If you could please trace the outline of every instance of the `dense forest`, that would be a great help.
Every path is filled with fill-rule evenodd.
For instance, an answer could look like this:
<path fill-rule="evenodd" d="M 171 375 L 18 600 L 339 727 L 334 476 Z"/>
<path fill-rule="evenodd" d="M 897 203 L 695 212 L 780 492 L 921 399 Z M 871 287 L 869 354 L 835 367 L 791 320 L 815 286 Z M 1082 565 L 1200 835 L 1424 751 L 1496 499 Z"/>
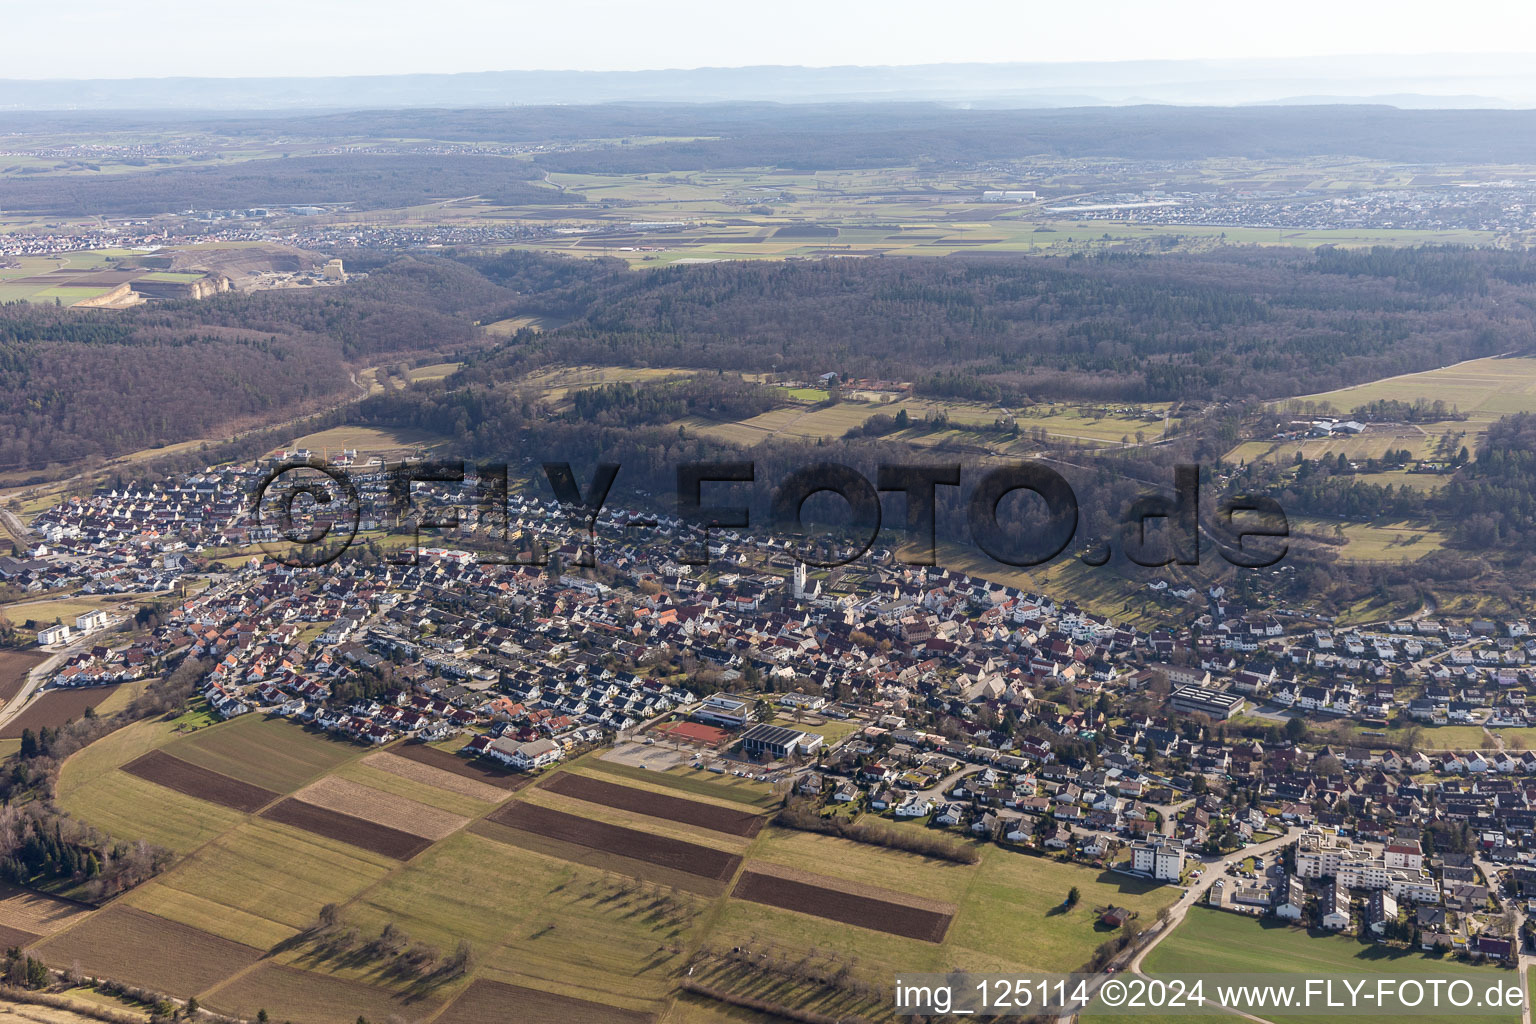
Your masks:
<path fill-rule="evenodd" d="M 709 264 L 636 272 L 621 263 L 519 253 L 400 258 L 343 287 L 230 294 L 119 311 L 90 311 L 14 304 L 0 308 L 0 469 L 67 463 L 217 433 L 222 424 L 255 422 L 341 399 L 349 389 L 348 373 L 380 356 L 460 352 L 468 362 L 446 385 L 454 390 L 514 383 L 532 369 L 558 363 L 694 368 L 808 378 L 823 373 L 912 380 L 918 394 L 1020 406 L 1043 400 L 1188 400 L 1229 403 L 1318 391 L 1475 357 L 1536 349 L 1536 258 L 1518 254 L 1438 249 L 1300 253 L 1232 248 L 1207 256 L 889 260 Z M 711 387 L 673 384 L 670 391 L 616 389 L 584 395 L 575 415 L 597 424 L 656 423 L 691 415 L 733 420 L 772 408 L 772 395 L 718 378 Z M 495 347 L 476 324 L 527 313 L 570 321 L 556 331 L 521 331 Z"/>
<path fill-rule="evenodd" d="M 1145 400 L 1275 398 L 1436 367 L 1456 360 L 1536 348 L 1536 258 L 1513 254 L 1430 249 L 1300 253 L 1232 248 L 1211 256 L 914 260 L 840 260 L 800 263 L 737 262 L 628 273 L 597 263 L 585 267 L 586 279 L 565 279 L 540 301 L 582 311 L 574 322 L 552 334 L 525 337 L 473 361 L 460 375 L 462 382 L 507 379 L 547 361 L 679 367 L 910 379 L 921 394 L 1017 405 L 1043 399 Z"/>
<path fill-rule="evenodd" d="M 0 469 L 31 468 L 117 454 L 219 432 L 226 424 L 267 419 L 354 392 L 348 366 L 374 357 L 415 352 L 460 352 L 482 341 L 471 320 L 479 310 L 505 305 L 515 294 L 461 265 L 440 259 L 406 258 L 345 287 L 224 294 L 207 299 L 146 306 L 121 311 L 64 309 L 18 303 L 0 305 Z"/>
<path fill-rule="evenodd" d="M 534 183 L 545 171 L 525 161 L 495 156 L 459 155 L 450 158 L 422 155 L 339 154 L 335 155 L 264 159 L 113 174 L 12 176 L 6 178 L 4 209 L 9 212 L 54 216 L 98 215 L 150 215 L 194 209 L 232 209 L 292 205 L 346 204 L 355 209 L 396 208 L 475 194 L 501 206 L 579 201 L 580 196 Z"/>

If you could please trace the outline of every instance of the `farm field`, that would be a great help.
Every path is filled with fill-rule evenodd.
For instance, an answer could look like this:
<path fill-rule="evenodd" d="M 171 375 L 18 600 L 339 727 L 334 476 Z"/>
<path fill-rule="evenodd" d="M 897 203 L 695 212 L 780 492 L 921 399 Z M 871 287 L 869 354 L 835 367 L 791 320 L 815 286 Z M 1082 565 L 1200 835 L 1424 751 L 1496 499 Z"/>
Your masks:
<path fill-rule="evenodd" d="M 48 896 L 0 882 L 0 942 L 4 942 L 4 948 L 27 945 L 66 926 L 85 911 L 83 906 L 72 901 Z"/>
<path fill-rule="evenodd" d="M 1181 925 L 1148 956 L 1143 967 L 1148 975 L 1214 973 L 1275 972 L 1314 977 L 1345 974 L 1382 974 L 1409 977 L 1441 976 L 1465 978 L 1485 985 L 1497 980 L 1509 985 L 1516 977 L 1512 971 L 1476 967 L 1387 948 L 1342 935 L 1313 936 L 1300 929 L 1276 925 L 1203 907 L 1194 907 Z M 1520 1017 L 1518 1011 L 1502 1013 L 1459 1011 L 1455 1018 L 1478 1024 L 1511 1024 Z M 1322 1014 L 1271 1014 L 1275 1019 L 1293 1024 L 1320 1024 L 1337 1018 Z M 1083 1020 L 1100 1024 L 1115 1019 L 1111 1016 L 1089 1014 Z"/>
<path fill-rule="evenodd" d="M 23 625 L 30 621 L 42 626 L 52 625 L 56 619 L 70 626 L 73 634 L 75 618 L 79 615 L 93 610 L 105 610 L 110 613 L 130 612 L 137 607 L 133 598 L 118 595 L 81 596 L 18 602 L 0 606 L 0 612 L 16 624 Z M 146 598 L 151 595 L 134 595 Z"/>
<path fill-rule="evenodd" d="M 338 457 L 343 450 L 356 450 L 360 455 L 401 455 L 417 449 L 437 446 L 445 442 L 446 438 L 429 432 L 412 428 L 379 428 L 360 426 L 341 426 L 298 437 L 289 448 L 302 448 L 321 456 Z"/>
<path fill-rule="evenodd" d="M 157 749 L 123 766 L 123 771 L 186 795 L 205 800 L 234 810 L 251 813 L 277 798 L 278 794 L 180 760 Z"/>
<path fill-rule="evenodd" d="M 1087 961 L 1097 946 L 1114 934 L 1099 927 L 1096 912 L 1111 905 L 1134 911 L 1143 927 L 1149 925 L 1162 907 L 1171 905 L 1180 894 L 1177 889 L 1094 868 L 994 847 L 985 848 L 974 882 L 966 894 L 949 935 L 949 945 L 965 951 L 965 961 L 979 971 L 1001 969 L 1005 964 L 1022 965 L 1041 971 L 1068 971 Z M 1068 891 L 1075 886 L 1081 894 L 1078 904 L 1070 909 L 1062 907 Z"/>
<path fill-rule="evenodd" d="M 595 778 L 567 773 L 557 773 L 542 785 L 549 791 L 592 803 L 619 808 L 733 835 L 750 837 L 757 834 L 765 821 L 762 816 L 696 801 L 667 796 L 649 791 L 619 785 Z"/>
<path fill-rule="evenodd" d="M 750 852 L 754 864 L 770 864 L 790 868 L 804 867 L 859 885 L 904 892 L 958 904 L 976 879 L 977 867 L 826 835 L 768 826 Z"/>
<path fill-rule="evenodd" d="M 19 738 L 24 730 L 36 731 L 45 726 L 57 727 L 82 717 L 87 709 L 98 707 L 107 701 L 121 688 L 132 684 L 119 683 L 102 686 L 76 687 L 49 690 L 36 695 L 20 714 L 0 730 L 0 738 Z"/>
<path fill-rule="evenodd" d="M 1288 441 L 1254 440 L 1239 444 L 1224 457 L 1229 461 L 1279 460 L 1289 464 L 1300 450 L 1308 459 L 1336 458 L 1341 454 L 1352 460 L 1379 457 L 1388 449 L 1408 449 L 1415 458 L 1451 458 L 1465 445 L 1473 454 L 1489 424 L 1503 415 L 1536 410 L 1536 357 L 1489 357 L 1449 365 L 1433 370 L 1391 377 L 1330 392 L 1307 395 L 1270 404 L 1278 411 L 1304 403 L 1333 408 L 1341 415 L 1374 401 L 1442 401 L 1468 418 L 1423 424 L 1371 425 L 1361 435 Z M 1400 474 L 1412 487 L 1437 487 L 1441 479 L 1433 475 Z"/>
<path fill-rule="evenodd" d="M 1366 562 L 1416 560 L 1442 549 L 1446 538 L 1444 533 L 1428 522 L 1404 520 L 1380 520 L 1364 523 L 1296 516 L 1289 519 L 1293 530 L 1333 538 L 1342 535 L 1346 542 L 1337 549 L 1342 559 Z"/>
<path fill-rule="evenodd" d="M 168 872 L 126 897 L 126 902 L 166 918 L 265 949 L 312 925 L 322 904 L 343 902 L 384 876 L 394 865 L 390 859 L 283 825 L 259 820 L 244 822 L 214 840 Z"/>
<path fill-rule="evenodd" d="M 475 817 L 507 798 L 507 792 L 497 787 L 438 769 L 382 750 L 357 761 L 346 762 L 332 773 L 331 777 L 347 780 L 415 802 L 428 804 L 434 809 L 465 817 Z"/>
<path fill-rule="evenodd" d="M 508 816 L 515 814 L 520 806 L 534 812 L 549 811 L 610 826 L 618 827 L 640 834 L 665 840 L 678 841 L 693 847 L 732 854 L 743 854 L 751 841 L 747 836 L 735 835 L 699 824 L 692 824 L 649 813 L 638 807 L 617 807 L 589 801 L 557 792 L 543 786 L 527 788 L 520 793 L 516 803 L 501 810 Z M 505 825 L 509 822 L 497 812 L 491 818 Z M 622 849 L 618 851 L 632 857 L 639 856 Z"/>
<path fill-rule="evenodd" d="M 52 936 L 38 946 L 38 954 L 47 962 L 64 968 L 77 964 L 84 973 L 108 978 L 127 977 L 142 985 L 163 991 L 199 993 L 259 960 L 262 951 L 118 904 L 96 913 L 75 926 Z"/>
<path fill-rule="evenodd" d="M 281 793 L 289 793 L 361 753 L 362 749 L 279 718 L 248 714 L 175 740 L 165 746 L 167 753 L 210 770 Z"/>
<path fill-rule="evenodd" d="M 10 702 L 19 692 L 25 683 L 28 673 L 48 657 L 43 654 L 35 652 L 5 650 L 0 652 L 0 702 Z"/>
<path fill-rule="evenodd" d="M 586 846 L 537 834 L 484 819 L 471 823 L 465 831 L 480 837 L 565 862 L 594 868 L 639 881 L 712 898 L 724 894 L 726 882 L 696 873 L 664 866 L 616 852 Z"/>
<path fill-rule="evenodd" d="M 288 798 L 262 811 L 262 818 L 301 829 L 329 839 L 334 839 L 367 851 L 400 860 L 408 860 L 429 847 L 432 841 L 409 832 L 376 823 L 360 817 L 307 803 L 293 798 Z"/>
<path fill-rule="evenodd" d="M 746 900 L 864 928 L 933 943 L 941 942 L 953 918 L 953 908 L 893 892 L 852 892 L 841 880 L 778 868 L 766 870 L 749 866 L 742 874 L 731 894 L 733 899 Z"/>
<path fill-rule="evenodd" d="M 431 840 L 442 839 L 467 823 L 467 818 L 409 798 L 377 789 L 334 775 L 329 775 L 300 790 L 294 796 L 295 800 L 343 814 L 355 816 L 376 824 Z"/>
<path fill-rule="evenodd" d="M 434 746 L 418 743 L 405 743 L 393 747 L 387 752 L 392 756 L 408 759 L 466 779 L 478 781 L 507 792 L 514 792 L 533 781 L 530 775 L 502 770 L 482 760 L 472 760 Z"/>
<path fill-rule="evenodd" d="M 1462 426 L 1484 423 L 1511 413 L 1536 410 L 1536 357 L 1490 357 L 1461 362 L 1433 370 L 1397 376 L 1333 391 L 1297 397 L 1294 401 L 1330 404 L 1341 412 L 1375 401 L 1393 400 L 1410 402 L 1417 399 L 1440 400 L 1469 416 Z"/>
<path fill-rule="evenodd" d="M 563 842 L 604 851 L 622 851 L 625 856 L 670 869 L 698 875 L 707 879 L 726 880 L 734 873 L 740 862 L 739 856 L 693 843 L 607 823 L 524 802 L 518 802 L 502 808 L 488 816 L 488 821 Z"/>
<path fill-rule="evenodd" d="M 252 1021 L 261 1010 L 266 1010 L 274 1020 L 293 1020 L 316 1024 L 351 1024 L 362 1016 L 370 1020 L 420 1020 L 431 1016 L 446 1000 L 448 993 L 434 992 L 418 995 L 268 962 L 233 979 L 208 993 L 203 1003 L 211 1009 Z"/>
<path fill-rule="evenodd" d="M 661 888 L 462 832 L 435 846 L 430 852 L 347 907 L 343 916 L 356 921 L 365 933 L 391 921 L 414 938 L 448 950 L 462 938 L 470 943 L 484 968 L 503 981 L 536 985 L 577 997 L 637 1007 L 665 992 L 672 984 L 668 974 L 681 960 L 672 947 L 687 938 L 706 902 L 683 893 L 667 895 Z"/>
<path fill-rule="evenodd" d="M 553 994 L 548 992 L 477 979 L 437 1020 L 437 1024 L 498 1024 L 505 1019 L 506 1007 L 518 1007 L 518 1019 L 525 1024 L 568 1024 L 572 1021 L 590 1022 L 594 1024 L 645 1024 L 654 1018 L 649 1014 Z"/>
<path fill-rule="evenodd" d="M 751 805 L 766 809 L 775 803 L 775 798 L 769 787 L 761 783 L 725 774 L 716 774 L 700 769 L 678 768 L 663 773 L 620 763 L 599 755 L 582 759 L 574 764 L 584 769 L 664 787 L 701 796 L 713 797 Z"/>

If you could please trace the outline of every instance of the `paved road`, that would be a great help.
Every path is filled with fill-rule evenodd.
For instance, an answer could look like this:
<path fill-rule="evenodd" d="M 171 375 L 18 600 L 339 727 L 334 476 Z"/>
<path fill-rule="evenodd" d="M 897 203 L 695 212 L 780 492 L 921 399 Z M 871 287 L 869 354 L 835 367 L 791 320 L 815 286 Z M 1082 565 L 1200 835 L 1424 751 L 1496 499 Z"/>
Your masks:
<path fill-rule="evenodd" d="M 1525 991 L 1525 997 L 1522 1003 L 1522 1024 L 1531 1024 L 1532 1018 L 1528 980 L 1529 969 L 1536 965 L 1536 956 L 1529 955 L 1524 952 L 1523 929 L 1527 915 L 1521 898 L 1505 898 L 1497 881 L 1501 867 L 1481 857 L 1474 856 L 1474 864 L 1482 874 L 1497 902 L 1502 907 L 1507 904 L 1515 913 L 1515 939 L 1517 954 L 1517 966 L 1520 984 Z"/>
<path fill-rule="evenodd" d="M 1216 857 L 1201 858 L 1202 876 L 1190 886 L 1170 910 L 1164 925 L 1148 943 L 1140 947 L 1126 968 L 1131 972 L 1140 974 L 1144 959 L 1184 918 L 1190 908 L 1198 902 L 1219 878 L 1225 877 L 1225 866 L 1251 856 L 1264 855 L 1295 842 L 1303 830 L 1299 826 L 1290 826 L 1284 836 Z"/>
<path fill-rule="evenodd" d="M 1110 965 L 1112 970 L 1142 975 L 1142 965 L 1146 956 L 1181 923 L 1190 908 L 1201 899 L 1217 878 L 1224 877 L 1226 865 L 1257 855 L 1266 855 L 1294 842 L 1303 829 L 1292 825 L 1284 836 L 1219 856 L 1196 858 L 1202 869 L 1202 877 L 1185 891 L 1162 922 L 1155 926 L 1150 940 L 1113 960 Z M 1265 1019 L 1238 1010 L 1222 1007 L 1228 1013 L 1261 1024 L 1272 1024 Z M 1107 978 L 1107 974 L 1100 974 L 1089 982 L 1090 1000 Z"/>

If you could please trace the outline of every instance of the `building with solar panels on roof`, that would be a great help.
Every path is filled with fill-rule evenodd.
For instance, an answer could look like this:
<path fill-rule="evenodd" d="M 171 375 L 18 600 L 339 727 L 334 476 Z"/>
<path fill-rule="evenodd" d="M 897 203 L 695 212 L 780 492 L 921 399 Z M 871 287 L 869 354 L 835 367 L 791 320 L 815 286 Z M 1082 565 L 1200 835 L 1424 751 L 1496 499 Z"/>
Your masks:
<path fill-rule="evenodd" d="M 825 739 L 819 734 L 807 732 L 797 729 L 761 723 L 752 727 L 742 734 L 742 749 L 744 754 L 755 759 L 783 759 L 795 754 L 812 754 L 823 745 Z"/>

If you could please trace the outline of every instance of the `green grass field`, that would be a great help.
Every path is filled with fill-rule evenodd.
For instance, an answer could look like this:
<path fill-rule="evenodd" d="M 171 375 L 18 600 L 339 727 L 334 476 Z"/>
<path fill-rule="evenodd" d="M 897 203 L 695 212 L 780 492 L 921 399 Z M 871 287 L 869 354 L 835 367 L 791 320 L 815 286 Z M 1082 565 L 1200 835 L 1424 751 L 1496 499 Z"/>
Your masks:
<path fill-rule="evenodd" d="M 142 839 L 180 853 L 188 853 L 233 827 L 244 818 L 242 814 L 171 790 L 148 781 L 111 768 L 82 783 L 66 786 L 68 763 L 61 774 L 58 802 L 65 811 L 100 828 L 119 840 L 130 841 Z"/>
<path fill-rule="evenodd" d="M 143 889 L 132 894 L 128 902 L 153 913 L 259 948 L 269 948 L 312 924 L 322 904 L 344 902 L 387 874 L 395 863 L 384 857 L 283 825 L 255 819 L 225 833 Z"/>
<path fill-rule="evenodd" d="M 1466 978 L 1480 988 L 1497 981 L 1507 985 L 1518 979 L 1514 972 L 1466 965 L 1447 958 L 1438 959 L 1400 951 L 1341 935 L 1313 936 L 1302 930 L 1196 906 L 1177 929 L 1145 959 L 1145 973 L 1152 976 L 1229 973 L 1285 973 L 1299 978 L 1346 974 L 1380 974 L 1407 977 L 1437 976 Z M 1459 1011 L 1445 1018 L 1481 1024 L 1512 1024 L 1519 1012 L 1507 1013 Z M 1325 1014 L 1273 1014 L 1272 1019 L 1290 1024 L 1317 1024 L 1351 1018 Z M 1099 1024 L 1123 1018 L 1100 1014 L 1086 1014 L 1082 1020 Z M 1203 1019 L 1170 1015 L 1167 1022 Z"/>
<path fill-rule="evenodd" d="M 717 774 L 698 769 L 678 768 L 663 772 L 639 768 L 604 759 L 599 756 L 590 756 L 575 763 L 585 769 L 680 791 L 688 794 L 732 801 L 766 809 L 777 803 L 777 799 L 767 785 L 727 774 Z"/>
<path fill-rule="evenodd" d="M 1115 931 L 1097 925 L 1097 912 L 1113 905 L 1139 913 L 1138 924 L 1144 928 L 1153 923 L 1159 910 L 1174 903 L 1180 890 L 1107 871 L 991 846 L 986 848 L 973 885 L 967 891 L 947 942 L 955 950 L 951 958 L 979 972 L 1022 966 L 1042 971 L 1071 971 L 1086 962 L 1098 945 L 1114 937 Z M 1068 911 L 1062 907 L 1069 890 L 1075 886 L 1080 890 L 1080 902 Z"/>
<path fill-rule="evenodd" d="M 1363 523 L 1296 516 L 1289 519 L 1295 531 L 1315 534 L 1328 539 L 1336 538 L 1341 531 L 1346 544 L 1336 549 L 1340 558 L 1355 561 L 1415 561 L 1443 548 L 1446 537 L 1433 523 L 1414 520 L 1379 520 Z"/>
<path fill-rule="evenodd" d="M 473 946 L 487 976 L 623 1006 L 658 997 L 671 987 L 670 972 L 679 959 L 670 949 L 689 938 L 704 904 L 696 897 L 669 893 L 633 881 L 462 832 L 438 844 L 409 867 L 366 893 L 344 913 L 368 932 L 391 921 L 414 938 L 450 951 L 461 938 Z"/>
<path fill-rule="evenodd" d="M 176 740 L 166 746 L 167 753 L 212 770 L 282 793 L 290 792 L 365 752 L 361 747 L 328 738 L 323 734 L 280 719 L 250 714 Z"/>

